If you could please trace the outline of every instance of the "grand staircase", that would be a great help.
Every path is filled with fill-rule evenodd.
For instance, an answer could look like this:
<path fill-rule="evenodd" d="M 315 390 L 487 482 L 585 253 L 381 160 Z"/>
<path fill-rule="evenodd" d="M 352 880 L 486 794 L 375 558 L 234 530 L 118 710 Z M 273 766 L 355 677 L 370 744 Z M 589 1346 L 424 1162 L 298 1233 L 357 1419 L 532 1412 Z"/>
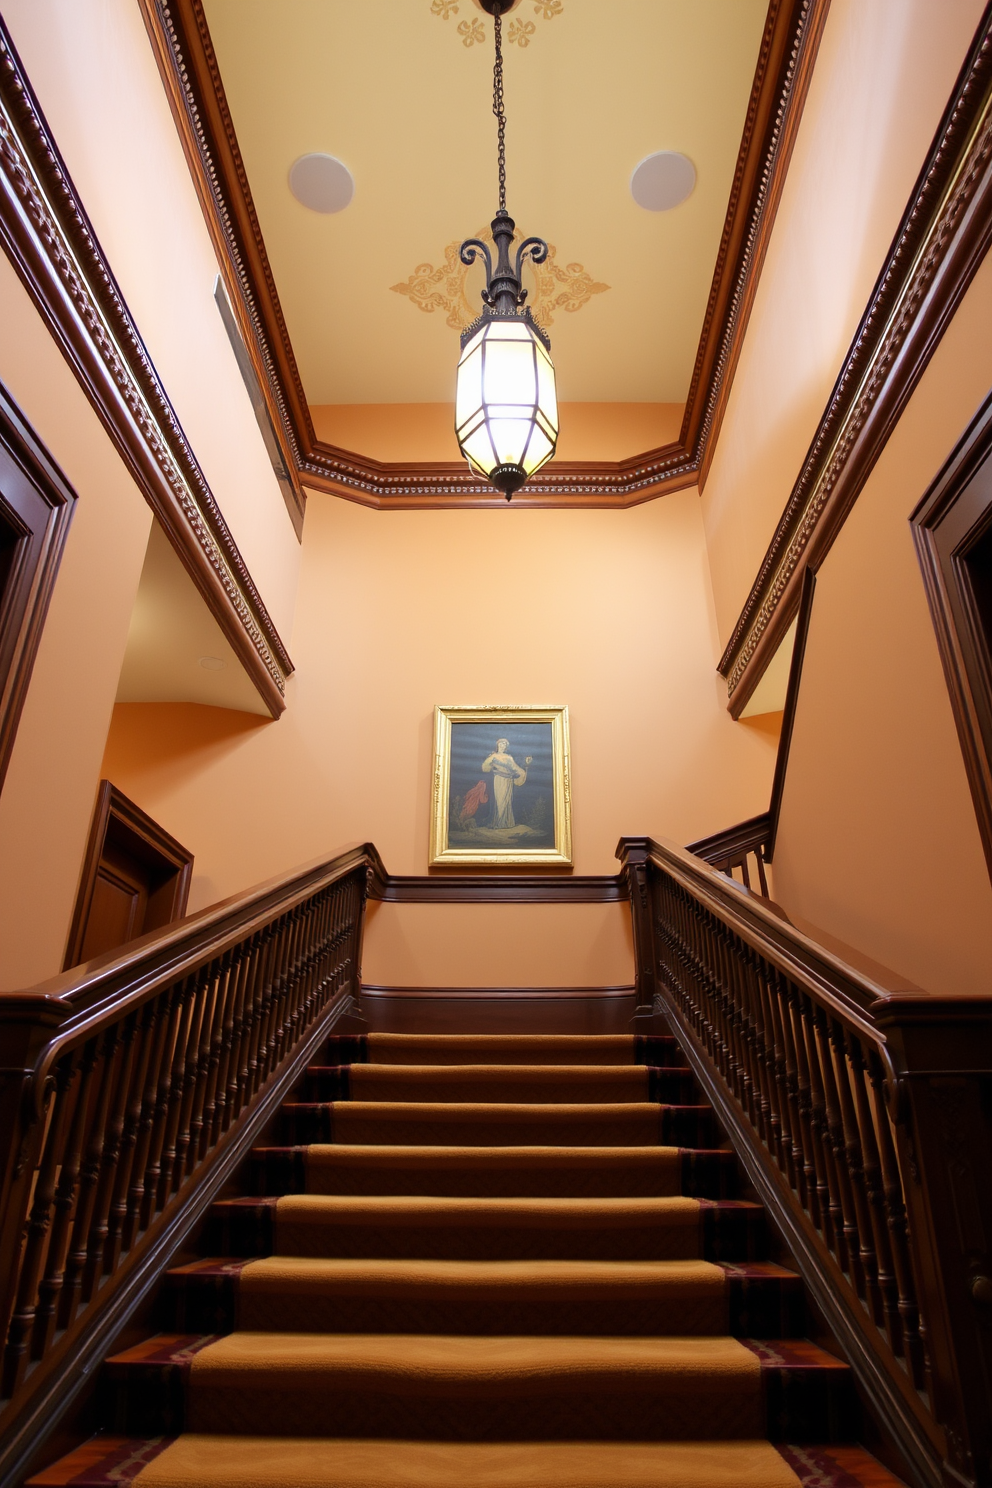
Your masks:
<path fill-rule="evenodd" d="M 900 1482 L 858 1445 L 858 1405 L 847 1364 L 804 1337 L 807 1303 L 799 1276 L 769 1259 L 763 1210 L 738 1196 L 738 1168 L 673 1039 L 665 1036 L 407 1035 L 337 1035 L 280 1116 L 274 1143 L 254 1150 L 237 1194 L 215 1202 L 201 1242 L 204 1256 L 171 1270 L 159 1302 L 162 1331 L 106 1360 L 99 1389 L 100 1435 L 31 1479 L 29 1487 L 142 1488 L 686 1488 L 890 1488 Z"/>

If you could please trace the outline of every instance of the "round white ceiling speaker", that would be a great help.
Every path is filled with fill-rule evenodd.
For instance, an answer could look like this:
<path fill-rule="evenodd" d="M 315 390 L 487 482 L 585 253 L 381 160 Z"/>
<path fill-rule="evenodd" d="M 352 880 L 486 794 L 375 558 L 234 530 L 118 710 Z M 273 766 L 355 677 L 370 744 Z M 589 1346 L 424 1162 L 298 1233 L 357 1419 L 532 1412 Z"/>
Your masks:
<path fill-rule="evenodd" d="M 218 671 L 225 668 L 225 660 L 214 656 L 204 656 L 199 659 L 199 666 L 204 669 L 210 671 Z"/>
<path fill-rule="evenodd" d="M 314 211 L 327 214 L 340 212 L 348 206 L 354 194 L 354 179 L 345 165 L 335 157 L 322 153 L 310 153 L 300 156 L 291 166 L 288 179 L 291 191 L 300 203 Z"/>
<path fill-rule="evenodd" d="M 639 163 L 632 173 L 630 187 L 633 198 L 644 209 L 657 212 L 671 209 L 686 200 L 693 190 L 696 182 L 696 172 L 693 163 L 683 154 L 671 151 L 661 151 L 648 156 Z"/>

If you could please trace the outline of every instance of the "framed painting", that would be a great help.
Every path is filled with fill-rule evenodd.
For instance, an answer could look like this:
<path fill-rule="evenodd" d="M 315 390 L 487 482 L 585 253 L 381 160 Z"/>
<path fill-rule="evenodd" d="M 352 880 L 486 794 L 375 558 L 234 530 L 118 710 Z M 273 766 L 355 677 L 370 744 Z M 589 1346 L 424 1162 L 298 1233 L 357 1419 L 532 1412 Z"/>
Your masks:
<path fill-rule="evenodd" d="M 492 707 L 436 706 L 435 711 L 430 858 L 430 866 L 571 866 L 571 846 L 568 711 L 566 707 Z"/>

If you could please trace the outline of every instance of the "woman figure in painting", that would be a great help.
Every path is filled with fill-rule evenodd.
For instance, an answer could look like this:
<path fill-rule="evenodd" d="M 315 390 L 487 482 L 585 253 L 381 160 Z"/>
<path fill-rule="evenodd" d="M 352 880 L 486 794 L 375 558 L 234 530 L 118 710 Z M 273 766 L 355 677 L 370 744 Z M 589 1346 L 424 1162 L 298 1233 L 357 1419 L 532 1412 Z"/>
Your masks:
<path fill-rule="evenodd" d="M 489 826 L 495 830 L 515 827 L 512 804 L 514 786 L 522 786 L 527 780 L 527 769 L 532 761 L 531 755 L 525 758 L 525 767 L 519 767 L 508 752 L 509 740 L 502 738 L 497 740 L 496 751 L 490 754 L 482 763 L 482 771 L 493 775 L 493 807 Z"/>

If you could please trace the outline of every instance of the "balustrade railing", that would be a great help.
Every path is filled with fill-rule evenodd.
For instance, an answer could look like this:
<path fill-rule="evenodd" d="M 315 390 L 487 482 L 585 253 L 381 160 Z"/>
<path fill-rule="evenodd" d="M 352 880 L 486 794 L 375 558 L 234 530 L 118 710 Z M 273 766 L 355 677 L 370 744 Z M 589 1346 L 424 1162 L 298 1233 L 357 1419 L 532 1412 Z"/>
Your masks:
<path fill-rule="evenodd" d="M 27 993 L 0 996 L 0 1315 L 4 1342 L 0 1439 L 50 1380 L 48 1370 L 106 1325 L 142 1284 L 142 1268 L 175 1242 L 177 1223 L 195 1217 L 197 1193 L 204 1191 L 203 1206 L 330 1021 L 358 988 L 362 926 L 369 869 L 382 870 L 373 849 L 363 848 L 274 882 L 164 929 Z"/>
<path fill-rule="evenodd" d="M 934 997 L 791 923 L 781 911 L 679 848 L 645 839 L 624 839 L 619 848 L 632 898 L 640 1010 L 662 1014 L 671 1024 L 821 1307 L 911 1473 L 920 1483 L 990 1484 L 992 1470 L 992 999 Z"/>
<path fill-rule="evenodd" d="M 765 867 L 767 861 L 766 854 L 771 832 L 771 812 L 765 812 L 724 831 L 689 845 L 686 850 L 701 858 L 729 877 L 736 878 L 746 887 L 768 898 L 768 885 Z"/>

